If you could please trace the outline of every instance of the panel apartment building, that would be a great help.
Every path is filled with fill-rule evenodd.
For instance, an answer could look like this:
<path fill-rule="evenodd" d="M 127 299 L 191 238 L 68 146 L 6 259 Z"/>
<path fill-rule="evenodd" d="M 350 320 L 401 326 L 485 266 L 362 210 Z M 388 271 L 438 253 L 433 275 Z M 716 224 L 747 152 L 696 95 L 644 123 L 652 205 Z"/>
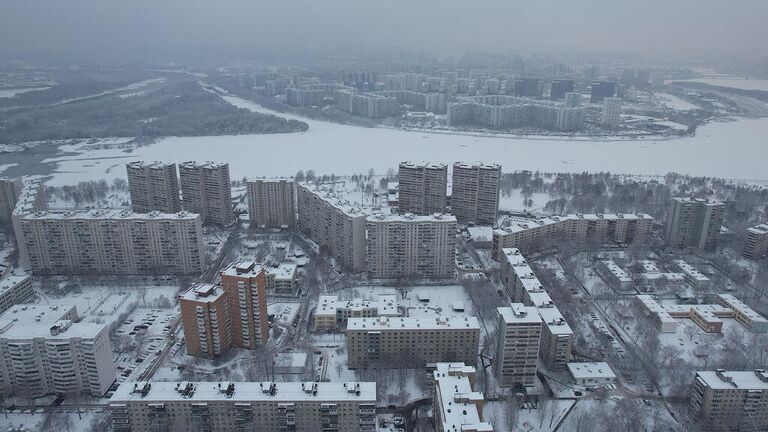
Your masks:
<path fill-rule="evenodd" d="M 221 272 L 221 287 L 210 284 L 196 284 L 180 295 L 180 301 L 187 351 L 189 355 L 212 358 L 223 354 L 232 347 L 252 349 L 267 342 L 269 334 L 266 294 L 266 271 L 264 267 L 252 262 L 238 262 L 232 264 Z"/>
<path fill-rule="evenodd" d="M 7 395 L 30 396 L 87 394 L 96 397 L 103 397 L 115 380 L 115 370 L 107 325 L 79 322 L 76 307 L 72 305 L 42 306 L 34 305 L 16 305 L 0 316 L 0 392 Z"/>
<path fill-rule="evenodd" d="M 761 431 L 768 430 L 768 374 L 765 370 L 745 371 L 726 371 L 719 369 L 715 371 L 704 371 L 696 372 L 694 382 L 691 388 L 691 395 L 689 405 L 693 416 L 700 421 L 706 430 L 717 431 Z"/>
<path fill-rule="evenodd" d="M 145 213 L 134 213 L 128 210 L 98 210 L 39 211 L 19 217 L 20 230 L 17 235 L 33 273 L 54 275 L 63 274 L 196 274 L 202 271 L 205 265 L 205 259 L 200 215 L 184 212 L 172 214 L 155 212 Z"/>
<path fill-rule="evenodd" d="M 29 257 L 26 247 L 26 242 L 23 233 L 22 221 L 25 216 L 35 212 L 41 211 L 47 208 L 45 198 L 43 184 L 38 180 L 27 180 L 22 183 L 21 190 L 17 197 L 15 206 L 12 215 L 12 221 L 13 229 L 19 254 L 19 259 L 20 265 L 26 268 L 30 267 Z"/>
<path fill-rule="evenodd" d="M 447 166 L 443 164 L 400 162 L 398 176 L 399 214 L 411 213 L 419 215 L 426 215 L 445 212 L 447 207 Z"/>
<path fill-rule="evenodd" d="M 761 224 L 754 226 L 747 229 L 747 237 L 742 254 L 746 258 L 754 260 L 764 258 L 768 253 L 768 224 Z"/>
<path fill-rule="evenodd" d="M 715 200 L 681 197 L 673 198 L 668 217 L 665 237 L 670 247 L 682 249 L 689 247 L 705 251 L 712 251 L 716 249 L 722 223 L 725 217 L 726 208 L 724 203 Z"/>
<path fill-rule="evenodd" d="M 386 367 L 398 367 L 398 363 L 411 363 L 421 366 L 431 363 L 442 362 L 461 362 L 471 365 L 475 364 L 479 349 L 480 328 L 477 318 L 468 316 L 439 316 L 427 318 L 403 317 L 349 318 L 346 331 L 347 341 L 348 367 L 352 369 L 366 368 L 371 366 Z"/>
<path fill-rule="evenodd" d="M 288 228 L 292 229 L 296 227 L 296 221 L 295 186 L 293 181 L 282 179 L 256 179 L 247 181 L 247 200 L 249 217 L 252 227 L 261 228 Z"/>
<path fill-rule="evenodd" d="M 495 225 L 499 206 L 499 186 L 501 175 L 501 166 L 496 164 L 491 165 L 479 164 L 467 164 L 459 162 L 453 164 L 452 177 L 451 212 L 462 223 L 470 223 L 480 225 Z"/>
<path fill-rule="evenodd" d="M 376 384 L 371 382 L 124 382 L 110 400 L 113 431 L 118 432 L 147 432 L 184 430 L 218 432 L 251 432 L 274 431 L 311 432 L 323 431 L 346 432 L 375 432 L 376 396 Z"/>
<path fill-rule="evenodd" d="M 126 164 L 126 166 L 132 211 L 139 213 L 147 213 L 153 211 L 158 211 L 166 213 L 176 213 L 181 211 L 181 203 L 179 195 L 179 186 L 176 163 L 165 163 L 157 161 L 148 163 L 141 161 L 137 161 Z"/>
<path fill-rule="evenodd" d="M 27 275 L 10 275 L 0 280 L 0 313 L 3 313 L 13 306 L 22 302 L 33 295 L 34 293 L 32 282 L 32 277 Z"/>
<path fill-rule="evenodd" d="M 430 216 L 385 214 L 380 213 L 367 217 L 367 267 L 369 277 L 377 279 L 394 279 L 402 277 L 431 278 L 451 278 L 455 276 L 456 219 L 453 215 L 435 214 Z"/>
<path fill-rule="evenodd" d="M 202 162 L 189 161 L 179 165 L 179 172 L 182 195 L 182 206 L 185 211 L 201 214 L 202 224 L 212 224 L 226 226 L 234 222 L 234 215 L 232 201 L 229 167 L 228 163 Z"/>
<path fill-rule="evenodd" d="M 483 420 L 484 395 L 476 390 L 476 368 L 460 363 L 437 363 L 433 376 L 433 386 L 432 405 L 435 418 L 434 423 L 437 432 L 493 432 L 493 426 L 488 422 Z"/>
<path fill-rule="evenodd" d="M 338 295 L 320 295 L 318 299 L 318 303 L 313 315 L 315 330 L 334 330 L 346 326 L 348 319 L 353 318 L 390 317 L 396 317 L 401 315 L 398 305 L 396 292 L 378 294 L 376 300 L 368 300 L 360 298 L 356 298 L 347 300 L 340 300 Z"/>
<path fill-rule="evenodd" d="M 21 181 L 17 179 L 5 178 L 0 177 L 0 227 L 3 226 L 11 225 L 12 221 L 12 216 L 21 188 Z"/>
<path fill-rule="evenodd" d="M 497 381 L 500 386 L 505 387 L 527 388 L 533 386 L 536 380 L 536 366 L 542 329 L 542 321 L 536 308 L 532 306 L 526 306 L 520 303 L 514 303 L 507 307 L 497 307 L 498 322 L 497 329 L 497 347 L 494 365 Z"/>
<path fill-rule="evenodd" d="M 636 214 L 571 214 L 564 216 L 553 216 L 535 219 L 514 217 L 510 217 L 498 228 L 493 231 L 492 258 L 499 261 L 503 255 L 503 248 L 518 248 L 524 253 L 535 252 L 547 247 L 555 245 L 559 242 L 588 241 L 605 243 L 609 242 L 625 244 L 629 244 L 637 241 L 642 242 L 649 238 L 654 221 L 650 215 L 640 213 Z"/>
<path fill-rule="evenodd" d="M 304 182 L 296 184 L 297 202 L 297 229 L 324 249 L 344 267 L 355 272 L 365 271 L 366 266 L 366 220 L 367 214 L 360 209 L 352 206 L 346 201 L 324 187 L 310 182 Z"/>

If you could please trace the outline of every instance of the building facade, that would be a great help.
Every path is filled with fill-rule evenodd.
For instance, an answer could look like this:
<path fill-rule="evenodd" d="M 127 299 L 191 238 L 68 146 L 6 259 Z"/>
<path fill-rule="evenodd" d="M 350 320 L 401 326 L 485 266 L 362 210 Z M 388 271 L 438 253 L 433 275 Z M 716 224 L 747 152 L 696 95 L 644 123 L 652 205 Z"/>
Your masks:
<path fill-rule="evenodd" d="M 147 432 L 184 430 L 218 432 L 252 432 L 275 431 L 312 432 L 323 431 L 346 432 L 375 432 L 376 398 L 376 384 L 371 382 L 144 382 L 124 382 L 110 399 L 113 431 L 118 432 Z"/>
<path fill-rule="evenodd" d="M 153 211 L 158 211 L 166 213 L 177 213 L 181 211 L 181 203 L 179 195 L 179 183 L 177 175 L 177 168 L 175 163 L 165 163 L 157 161 L 149 163 L 137 161 L 126 164 L 128 183 L 132 211 L 139 213 L 147 213 Z"/>
<path fill-rule="evenodd" d="M 266 343 L 269 337 L 269 329 L 266 292 L 267 280 L 267 272 L 264 266 L 251 262 L 238 262 L 232 264 L 221 272 L 221 284 L 226 293 L 229 303 L 229 308 L 231 315 L 232 340 L 233 345 L 244 348 L 253 349 Z"/>
<path fill-rule="evenodd" d="M 255 179 L 247 182 L 247 199 L 250 223 L 253 227 L 262 228 L 287 228 L 292 229 L 296 227 L 296 207 L 295 186 L 293 181 L 282 179 Z"/>
<path fill-rule="evenodd" d="M 453 215 L 439 214 L 429 216 L 382 214 L 376 214 L 367 218 L 367 267 L 369 277 L 379 279 L 393 279 L 403 277 L 430 278 L 452 278 L 455 274 L 456 219 Z"/>
<path fill-rule="evenodd" d="M 40 211 L 20 217 L 21 237 L 33 273 L 54 275 L 67 274 L 198 274 L 205 266 L 205 260 L 200 215 L 183 212 L 172 214 L 153 212 L 145 214 L 134 213 L 128 210 L 69 210 L 65 211 Z"/>
<path fill-rule="evenodd" d="M 398 182 L 399 213 L 411 213 L 419 215 L 426 215 L 445 212 L 447 207 L 447 166 L 443 164 L 401 162 L 399 165 Z"/>
<path fill-rule="evenodd" d="M 195 284 L 182 294 L 179 298 L 187 354 L 211 359 L 224 353 L 232 346 L 232 333 L 231 316 L 227 296 L 221 288 L 210 284 Z"/>
<path fill-rule="evenodd" d="M 319 295 L 318 304 L 313 315 L 315 330 L 336 330 L 346 326 L 348 319 L 352 318 L 397 317 L 401 315 L 398 305 L 396 292 L 379 294 L 375 300 L 368 300 L 360 298 L 345 300 L 340 300 L 338 295 Z"/>
<path fill-rule="evenodd" d="M 355 272 L 365 271 L 366 265 L 366 214 L 361 209 L 354 207 L 324 187 L 310 182 L 297 183 L 296 189 L 297 195 L 297 227 L 300 232 L 319 245 L 321 249 L 325 250 L 343 266 Z"/>
<path fill-rule="evenodd" d="M 498 211 L 501 171 L 501 166 L 496 164 L 489 165 L 481 164 L 467 164 L 459 162 L 453 164 L 452 177 L 451 212 L 462 223 L 470 223 L 480 225 L 495 225 Z"/>
<path fill-rule="evenodd" d="M 707 199 L 679 197 L 673 198 L 668 217 L 666 231 L 665 230 L 667 243 L 670 247 L 682 249 L 689 247 L 705 251 L 712 251 L 716 250 L 722 223 L 725 217 L 726 208 L 724 203 Z"/>
<path fill-rule="evenodd" d="M 461 362 L 471 365 L 475 364 L 479 348 L 480 329 L 478 320 L 474 317 L 465 316 L 443 317 L 445 316 L 428 318 L 401 317 L 348 318 L 346 331 L 347 339 L 348 368 L 355 369 L 373 367 L 398 367 L 403 364 L 423 366 L 430 363 L 443 362 Z"/>
<path fill-rule="evenodd" d="M 30 305 L 15 305 L 0 317 L 3 326 L 0 330 L 0 390 L 3 394 L 36 397 L 47 395 L 76 395 L 85 394 L 102 398 L 115 380 L 115 370 L 108 325 L 79 322 L 76 306 L 70 305 L 46 306 Z"/>
<path fill-rule="evenodd" d="M 542 329 L 542 322 L 536 307 L 525 306 L 520 303 L 514 303 L 507 307 L 497 307 L 498 322 L 497 331 L 497 348 L 494 364 L 497 381 L 500 386 L 524 388 L 533 386 L 536 379 L 536 366 Z"/>
<path fill-rule="evenodd" d="M 493 432 L 493 427 L 489 422 L 483 421 L 483 415 L 484 397 L 482 393 L 475 390 L 477 377 L 475 368 L 461 363 L 437 363 L 433 375 L 433 385 L 432 402 L 434 417 L 435 432 Z"/>
<path fill-rule="evenodd" d="M 32 282 L 32 277 L 27 275 L 10 275 L 0 280 L 0 313 L 3 313 L 13 306 L 22 302 L 33 295 L 34 293 Z"/>
<path fill-rule="evenodd" d="M 21 188 L 21 183 L 19 179 L 0 178 L 0 227 L 5 226 L 10 226 L 12 223 L 12 216 Z"/>
<path fill-rule="evenodd" d="M 603 99 L 603 107 L 601 117 L 601 123 L 610 128 L 615 128 L 619 126 L 622 106 L 623 101 L 622 98 L 614 97 L 607 97 Z"/>
<path fill-rule="evenodd" d="M 768 224 L 760 224 L 747 229 L 747 237 L 742 254 L 746 258 L 754 260 L 764 258 L 768 253 Z"/>
<path fill-rule="evenodd" d="M 212 224 L 226 226 L 234 222 L 234 216 L 231 193 L 229 165 L 225 163 L 206 162 L 202 163 L 191 161 L 179 164 L 179 173 L 182 195 L 182 206 L 185 211 L 200 214 L 203 224 Z"/>
<path fill-rule="evenodd" d="M 727 371 L 719 369 L 715 371 L 702 371 L 696 372 L 692 387 L 689 405 L 692 414 L 708 431 L 757 431 L 768 430 L 768 374 L 765 370 L 745 371 Z"/>

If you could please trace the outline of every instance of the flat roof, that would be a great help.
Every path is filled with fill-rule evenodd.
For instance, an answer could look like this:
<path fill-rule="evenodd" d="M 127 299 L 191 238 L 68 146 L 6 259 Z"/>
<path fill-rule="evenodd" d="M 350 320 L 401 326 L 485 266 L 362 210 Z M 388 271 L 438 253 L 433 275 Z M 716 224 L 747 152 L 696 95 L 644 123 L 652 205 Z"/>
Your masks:
<path fill-rule="evenodd" d="M 237 261 L 232 263 L 220 272 L 222 276 L 251 277 L 257 277 L 265 268 L 263 264 L 258 263 L 251 261 L 247 261 Z"/>
<path fill-rule="evenodd" d="M 632 282 L 632 280 L 626 272 L 622 269 L 612 260 L 602 260 L 601 262 L 607 270 L 613 274 L 618 279 L 623 282 Z"/>
<path fill-rule="evenodd" d="M 233 382 L 131 382 L 127 381 L 119 386 L 110 400 L 112 404 L 138 401 L 149 402 L 159 402 L 185 400 L 192 402 L 224 401 L 228 400 L 242 402 L 269 401 L 284 402 L 317 400 L 326 401 L 356 401 L 364 403 L 376 403 L 376 382 Z M 146 394 L 135 390 L 145 389 L 145 384 L 149 385 Z M 188 388 L 194 390 L 184 395 L 181 390 Z M 227 395 L 227 388 L 233 385 L 231 396 Z"/>
<path fill-rule="evenodd" d="M 508 218 L 503 222 L 502 226 L 494 230 L 494 233 L 501 235 L 513 234 L 544 226 L 570 222 L 571 221 L 586 220 L 606 220 L 610 221 L 623 220 L 645 220 L 654 221 L 650 215 L 642 213 L 619 213 L 607 214 L 599 213 L 597 214 L 570 214 L 562 216 L 553 216 L 537 218 L 528 218 L 512 217 Z"/>
<path fill-rule="evenodd" d="M 0 293 L 7 291 L 12 289 L 18 285 L 30 279 L 32 277 L 28 275 L 8 275 L 8 276 L 0 280 Z"/>
<path fill-rule="evenodd" d="M 358 298 L 347 300 L 339 300 L 338 295 L 320 295 L 318 299 L 318 304 L 316 308 L 315 315 L 326 316 L 336 316 L 338 309 L 347 309 L 353 311 L 360 311 L 366 309 L 376 309 L 379 316 L 398 316 L 399 314 L 396 294 L 379 294 L 377 300 L 369 300 Z"/>
<path fill-rule="evenodd" d="M 147 213 L 136 213 L 127 209 L 115 209 L 106 208 L 102 209 L 78 209 L 56 210 L 46 210 L 30 213 L 24 216 L 23 220 L 51 220 L 55 219 L 60 220 L 184 220 L 193 221 L 200 218 L 199 214 L 183 211 L 176 213 L 165 213 L 154 211 Z"/>
<path fill-rule="evenodd" d="M 73 322 L 66 318 L 77 318 L 76 305 L 60 305 L 50 306 L 21 304 L 13 306 L 0 316 L 0 338 L 11 339 L 28 339 L 35 338 L 58 339 L 68 339 L 73 337 L 92 338 L 96 336 L 106 328 L 106 324 L 100 324 L 80 322 Z M 62 330 L 58 335 L 51 335 L 51 328 L 55 326 L 59 326 Z"/>
<path fill-rule="evenodd" d="M 360 207 L 353 206 L 349 201 L 345 199 L 339 194 L 329 190 L 326 186 L 312 182 L 299 182 L 297 185 L 297 189 L 306 191 L 323 201 L 333 208 L 341 212 L 349 217 L 364 217 L 369 214 Z"/>
<path fill-rule="evenodd" d="M 432 330 L 441 330 L 480 329 L 479 323 L 476 317 L 468 316 L 439 316 L 431 318 L 405 317 L 386 317 L 364 318 L 349 318 L 347 326 L 347 331 L 364 331 L 371 330 L 375 331 L 398 330 L 411 330 L 415 329 Z"/>
<path fill-rule="evenodd" d="M 766 234 L 768 234 L 768 224 L 759 224 L 754 226 L 747 229 L 748 232 L 761 235 Z"/>
<path fill-rule="evenodd" d="M 190 286 L 186 291 L 179 295 L 179 300 L 186 300 L 209 303 L 210 302 L 214 302 L 224 295 L 224 291 L 222 288 L 212 284 L 202 283 L 197 283 Z"/>
<path fill-rule="evenodd" d="M 164 169 L 172 166 L 175 167 L 175 163 L 164 162 L 160 161 L 153 161 L 149 162 L 143 161 L 134 161 L 126 164 L 127 167 L 134 168 L 139 168 L 160 169 Z"/>
<path fill-rule="evenodd" d="M 493 431 L 491 424 L 481 421 L 482 413 L 478 411 L 477 402 L 484 401 L 483 393 L 475 392 L 468 377 L 476 373 L 475 368 L 467 366 L 463 363 L 437 363 L 433 375 L 438 405 L 432 408 L 440 411 L 439 417 L 442 421 L 442 429 L 446 431 L 461 431 L 465 430 L 482 431 Z"/>
<path fill-rule="evenodd" d="M 196 161 L 187 161 L 179 164 L 179 168 L 193 168 L 214 169 L 228 166 L 228 163 L 222 162 L 206 161 L 202 162 Z"/>
<path fill-rule="evenodd" d="M 450 214 L 442 213 L 436 213 L 429 215 L 417 215 L 410 213 L 403 214 L 389 213 L 375 213 L 367 217 L 365 221 L 372 223 L 385 223 L 389 222 L 408 223 L 423 223 L 427 222 L 440 223 L 456 223 L 456 217 Z"/>
<path fill-rule="evenodd" d="M 608 378 L 613 379 L 617 378 L 615 374 L 606 362 L 586 362 L 584 363 L 568 363 L 567 366 L 569 371 L 574 378 L 578 379 L 601 378 L 607 379 Z"/>
<path fill-rule="evenodd" d="M 513 303 L 508 307 L 498 307 L 497 309 L 498 313 L 502 318 L 506 324 L 542 323 L 542 320 L 538 312 L 538 308 L 531 306 L 525 306 L 521 303 Z"/>
<path fill-rule="evenodd" d="M 553 307 L 542 307 L 538 308 L 539 315 L 544 323 L 552 334 L 557 335 L 570 335 L 575 334 L 557 307 L 551 306 Z"/>
<path fill-rule="evenodd" d="M 298 267 L 296 263 L 289 263 L 281 263 L 276 267 L 271 267 L 267 268 L 267 272 L 273 275 L 276 280 L 292 280 L 295 276 Z"/>
<path fill-rule="evenodd" d="M 491 241 L 493 234 L 493 228 L 490 226 L 471 226 L 467 228 L 468 234 L 473 241 Z"/>
<path fill-rule="evenodd" d="M 745 390 L 768 390 L 768 383 L 759 377 L 758 374 L 762 376 L 765 380 L 768 380 L 768 376 L 765 371 L 759 370 L 754 371 L 719 371 L 697 371 L 696 375 L 703 383 L 712 388 L 718 390 L 730 390 L 734 389 Z"/>
<path fill-rule="evenodd" d="M 433 163 L 425 161 L 418 162 L 408 161 L 404 161 L 399 164 L 399 168 L 424 169 L 434 169 L 439 170 L 446 169 L 448 165 L 441 163 Z"/>
<path fill-rule="evenodd" d="M 724 303 L 725 303 L 730 307 L 745 315 L 750 318 L 754 322 L 764 322 L 768 321 L 768 320 L 731 294 L 718 294 L 718 298 Z"/>
<path fill-rule="evenodd" d="M 690 264 L 683 260 L 673 260 L 673 262 L 679 270 L 696 281 L 703 282 L 709 281 L 709 278 L 702 273 L 697 269 Z"/>

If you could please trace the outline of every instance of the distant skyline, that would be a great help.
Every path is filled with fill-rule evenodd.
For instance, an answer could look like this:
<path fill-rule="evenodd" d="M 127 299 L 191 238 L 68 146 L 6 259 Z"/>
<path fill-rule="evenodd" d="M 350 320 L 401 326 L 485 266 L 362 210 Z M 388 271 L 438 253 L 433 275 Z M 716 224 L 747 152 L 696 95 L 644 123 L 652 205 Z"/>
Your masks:
<path fill-rule="evenodd" d="M 720 1 L 716 0 L 632 1 L 583 0 L 579 1 L 459 0 L 378 1 L 368 0 L 235 0 L 216 2 L 209 0 L 66 0 L 4 1 L 0 21 L 0 60 L 21 60 L 69 59 L 76 61 L 150 60 L 184 58 L 246 58 L 263 53 L 286 55 L 375 51 L 418 51 L 437 56 L 458 56 L 473 52 L 517 53 L 544 52 L 628 53 L 645 57 L 674 56 L 688 57 L 707 56 L 768 57 L 768 25 L 768 2 L 761 0 Z"/>

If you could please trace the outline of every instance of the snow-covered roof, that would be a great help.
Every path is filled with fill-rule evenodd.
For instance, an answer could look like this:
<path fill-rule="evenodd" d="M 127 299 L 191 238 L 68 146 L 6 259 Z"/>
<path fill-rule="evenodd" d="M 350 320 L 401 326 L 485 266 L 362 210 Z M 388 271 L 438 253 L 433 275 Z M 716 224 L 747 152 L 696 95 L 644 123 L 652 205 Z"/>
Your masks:
<path fill-rule="evenodd" d="M 578 380 L 583 379 L 614 379 L 617 377 L 610 367 L 607 362 L 586 362 L 584 363 L 568 363 L 567 366 L 569 371 L 574 378 Z"/>
<path fill-rule="evenodd" d="M 540 317 L 551 333 L 555 335 L 571 335 L 574 333 L 557 307 L 540 307 L 538 310 Z"/>
<path fill-rule="evenodd" d="M 160 169 L 164 169 L 169 167 L 174 166 L 174 163 L 170 163 L 159 161 L 153 161 L 149 162 L 143 161 L 134 161 L 126 164 L 127 167 L 132 168 L 139 168 Z"/>
<path fill-rule="evenodd" d="M 416 329 L 427 330 L 439 330 L 480 329 L 477 318 L 470 316 L 441 316 L 432 318 L 396 317 L 356 318 L 349 318 L 347 326 L 347 331 L 361 331 L 412 330 Z"/>
<path fill-rule="evenodd" d="M 758 225 L 751 227 L 746 230 L 750 233 L 751 233 L 759 235 L 763 235 L 768 234 L 768 224 L 758 224 Z"/>
<path fill-rule="evenodd" d="M 626 272 L 622 269 L 612 260 L 603 260 L 601 262 L 606 270 L 610 272 L 618 279 L 622 282 L 632 282 L 632 280 Z"/>
<path fill-rule="evenodd" d="M 709 387 L 716 390 L 768 390 L 768 375 L 764 370 L 746 371 L 725 371 L 719 370 L 717 371 L 700 371 L 696 372 L 696 377 Z"/>
<path fill-rule="evenodd" d="M 194 161 L 187 161 L 179 164 L 179 168 L 190 168 L 194 169 L 198 168 L 207 169 L 215 169 L 223 167 L 228 166 L 228 163 L 217 162 L 209 161 L 202 162 Z"/>
<path fill-rule="evenodd" d="M 474 367 L 467 366 L 463 363 L 437 363 L 433 376 L 435 384 L 435 393 L 437 405 L 432 408 L 440 411 L 439 418 L 442 422 L 442 430 L 449 431 L 461 431 L 470 430 L 480 432 L 492 432 L 493 428 L 490 423 L 482 422 L 482 413 L 478 408 L 484 400 L 483 393 L 474 391 L 470 377 L 474 380 L 476 372 Z"/>
<path fill-rule="evenodd" d="M 367 309 L 377 309 L 377 316 L 399 316 L 397 305 L 397 295 L 393 293 L 386 293 L 384 294 L 379 294 L 377 300 L 369 300 L 358 298 L 347 300 L 339 300 L 338 295 L 320 295 L 318 301 L 318 305 L 315 312 L 316 316 L 336 316 L 339 310 L 360 311 Z"/>
<path fill-rule="evenodd" d="M 538 308 L 532 306 L 530 307 L 525 306 L 521 303 L 513 303 L 508 307 L 499 307 L 496 309 L 506 324 L 530 324 L 541 323 L 542 320 L 538 312 Z"/>
<path fill-rule="evenodd" d="M 538 218 L 521 218 L 517 217 L 505 219 L 502 226 L 493 231 L 497 234 L 503 235 L 526 231 L 532 229 L 549 225 L 554 225 L 571 222 L 571 221 L 590 220 L 596 221 L 601 220 L 611 221 L 622 220 L 647 220 L 654 221 L 650 215 L 642 213 L 632 214 L 634 213 L 625 214 L 621 213 L 609 214 L 597 213 L 599 214 L 570 214 L 563 216 L 554 216 Z"/>
<path fill-rule="evenodd" d="M 718 298 L 721 303 L 731 308 L 745 316 L 749 318 L 753 322 L 768 322 L 768 320 L 731 294 L 719 294 Z"/>
<path fill-rule="evenodd" d="M 13 306 L 0 316 L 0 338 L 11 339 L 30 339 L 35 338 L 58 339 L 68 339 L 73 337 L 86 338 L 93 338 L 106 329 L 106 324 L 101 324 L 78 322 L 74 322 L 77 317 L 76 305 L 60 305 L 50 306 L 21 304 Z"/>
<path fill-rule="evenodd" d="M 79 209 L 57 210 L 46 210 L 34 212 L 24 216 L 24 220 L 50 220 L 54 219 L 67 220 L 184 220 L 193 221 L 200 218 L 198 214 L 184 211 L 176 213 L 165 213 L 157 211 L 153 211 L 148 213 L 136 213 L 130 210 L 124 209 Z"/>
<path fill-rule="evenodd" d="M 185 400 L 193 402 L 224 401 L 228 400 L 245 402 L 262 401 L 276 401 L 285 402 L 318 400 L 323 401 L 357 401 L 363 403 L 376 403 L 376 382 L 211 382 L 131 382 L 125 381 L 115 392 L 110 400 L 111 404 L 139 401 L 146 402 L 159 402 Z"/>
<path fill-rule="evenodd" d="M 404 161 L 399 164 L 399 168 L 422 169 L 433 169 L 440 170 L 445 169 L 448 165 L 441 163 L 431 163 L 426 161 L 418 162 Z"/>
<path fill-rule="evenodd" d="M 369 214 L 361 208 L 353 205 L 341 195 L 330 190 L 326 186 L 310 182 L 300 182 L 296 185 L 298 189 L 303 190 L 313 195 L 326 203 L 333 208 L 341 212 L 348 217 L 364 217 Z"/>
<path fill-rule="evenodd" d="M 202 302 L 214 302 L 224 295 L 224 291 L 222 288 L 212 284 L 200 283 L 191 285 L 186 291 L 179 295 L 179 300 L 188 300 Z"/>
<path fill-rule="evenodd" d="M 467 230 L 469 235 L 472 240 L 476 242 L 487 242 L 492 240 L 493 230 L 492 226 L 471 226 L 467 228 Z"/>
<path fill-rule="evenodd" d="M 263 264 L 258 263 L 251 261 L 239 261 L 231 263 L 228 267 L 221 271 L 221 276 L 253 277 L 258 276 L 265 268 Z"/>
<path fill-rule="evenodd" d="M 417 215 L 410 213 L 401 214 L 391 213 L 375 213 L 375 214 L 368 216 L 366 220 L 369 223 L 386 223 L 390 222 L 407 223 L 423 223 L 427 222 L 438 223 L 456 223 L 456 217 L 450 214 L 438 213 L 427 215 Z"/>
<path fill-rule="evenodd" d="M 293 280 L 296 275 L 297 267 L 298 267 L 296 263 L 289 263 L 285 262 L 278 265 L 278 267 L 273 267 L 267 268 L 267 272 L 274 275 L 275 280 Z"/>
<path fill-rule="evenodd" d="M 29 279 L 31 277 L 28 275 L 10 275 L 0 280 L 0 293 L 10 290 Z"/>
<path fill-rule="evenodd" d="M 673 263 L 677 268 L 678 270 L 697 282 L 706 282 L 710 279 L 707 277 L 697 269 L 685 261 L 683 260 L 674 260 Z"/>

